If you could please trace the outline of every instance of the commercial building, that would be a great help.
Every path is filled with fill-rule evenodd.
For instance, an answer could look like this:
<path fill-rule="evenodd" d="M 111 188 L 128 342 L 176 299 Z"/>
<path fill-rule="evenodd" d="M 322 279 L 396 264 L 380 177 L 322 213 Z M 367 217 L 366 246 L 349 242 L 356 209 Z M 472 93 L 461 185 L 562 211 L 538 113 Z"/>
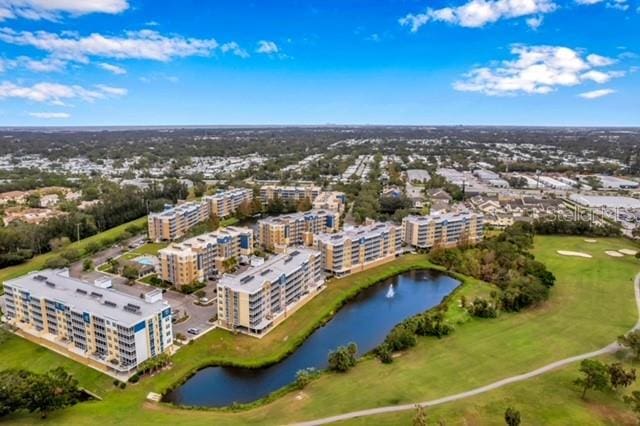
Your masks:
<path fill-rule="evenodd" d="M 630 180 L 616 177 L 612 176 L 603 175 L 599 175 L 596 177 L 600 180 L 603 189 L 615 189 L 619 190 L 628 189 L 636 189 L 640 187 L 640 183 Z"/>
<path fill-rule="evenodd" d="M 337 231 L 339 220 L 338 213 L 328 210 L 313 210 L 306 212 L 301 212 L 262 219 L 258 223 L 259 242 L 266 249 L 278 253 L 285 252 L 287 247 L 294 245 L 305 245 L 309 246 L 313 245 L 313 235 L 321 233 L 331 233 Z"/>
<path fill-rule="evenodd" d="M 349 229 L 333 234 L 322 234 L 314 236 L 314 245 L 323 255 L 324 270 L 329 273 L 340 276 L 366 269 L 391 260 L 401 253 L 402 239 L 401 227 L 388 223 L 369 222 L 365 225 Z"/>
<path fill-rule="evenodd" d="M 174 243 L 163 249 L 159 250 L 158 254 L 160 261 L 160 276 L 163 280 L 171 283 L 178 288 L 196 282 L 202 282 L 210 277 L 214 277 L 221 273 L 226 272 L 232 264 L 237 262 L 241 256 L 250 256 L 253 252 L 253 231 L 247 228 L 231 227 L 226 227 L 211 233 L 203 234 L 180 243 Z"/>
<path fill-rule="evenodd" d="M 161 212 L 148 214 L 148 230 L 149 238 L 154 241 L 170 241 L 182 237 L 193 227 L 199 223 L 203 222 L 209 218 L 209 209 L 207 203 L 199 201 L 200 202 L 189 202 L 173 207 L 168 208 Z"/>
<path fill-rule="evenodd" d="M 327 209 L 335 212 L 342 213 L 345 207 L 346 203 L 346 196 L 343 192 L 333 191 L 323 191 L 314 199 L 312 204 L 314 209 Z"/>
<path fill-rule="evenodd" d="M 570 200 L 582 206 L 592 208 L 625 209 L 640 209 L 640 200 L 631 197 L 617 196 L 593 196 L 577 194 L 571 194 L 569 197 Z"/>
<path fill-rule="evenodd" d="M 219 192 L 213 195 L 203 197 L 203 200 L 207 202 L 210 214 L 214 214 L 220 217 L 225 217 L 234 213 L 243 202 L 251 202 L 253 196 L 253 192 L 251 189 L 243 188 L 237 188 Z"/>
<path fill-rule="evenodd" d="M 416 248 L 427 249 L 437 246 L 448 247 L 455 246 L 464 241 L 473 244 L 483 239 L 483 217 L 481 214 L 466 212 L 457 212 L 455 213 L 447 213 L 422 216 L 408 216 L 403 219 L 402 226 L 402 236 L 404 243 Z"/>
<path fill-rule="evenodd" d="M 218 304 L 217 309 L 219 326 L 224 328 L 261 337 L 323 289 L 324 280 L 321 255 L 318 251 L 306 248 L 298 248 L 289 254 L 282 254 L 274 256 L 261 265 L 253 267 L 238 275 L 225 274 L 220 280 L 217 287 Z"/>
<path fill-rule="evenodd" d="M 322 189 L 318 186 L 309 185 L 307 186 L 288 186 L 266 185 L 260 189 L 260 198 L 263 203 L 267 203 L 272 200 L 278 198 L 284 201 L 297 202 L 306 199 L 313 202 L 320 193 Z"/>
<path fill-rule="evenodd" d="M 4 282 L 5 300 L 5 312 L 9 323 L 19 329 L 19 333 L 45 346 L 54 347 L 73 358 L 82 357 L 88 365 L 114 375 L 127 375 L 135 371 L 138 365 L 146 360 L 169 350 L 173 344 L 171 307 L 162 298 L 162 292 L 158 289 L 141 298 L 106 289 L 69 277 L 67 270 L 43 270 Z"/>

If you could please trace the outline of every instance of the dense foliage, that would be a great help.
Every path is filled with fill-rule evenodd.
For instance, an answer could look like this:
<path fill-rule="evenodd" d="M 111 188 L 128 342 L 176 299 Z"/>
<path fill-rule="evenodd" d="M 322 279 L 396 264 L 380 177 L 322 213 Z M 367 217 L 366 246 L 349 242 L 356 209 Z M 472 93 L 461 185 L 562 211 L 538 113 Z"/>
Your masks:
<path fill-rule="evenodd" d="M 500 307 L 507 311 L 517 311 L 547 299 L 549 292 L 555 281 L 554 275 L 541 263 L 535 260 L 529 252 L 533 244 L 533 236 L 527 226 L 519 224 L 509 228 L 496 237 L 486 239 L 475 246 L 463 246 L 455 248 L 435 248 L 430 252 L 429 257 L 433 262 L 444 266 L 448 269 L 492 283 L 499 287 L 501 292 L 498 296 Z"/>
<path fill-rule="evenodd" d="M 60 367 L 43 374 L 34 373 L 24 370 L 13 369 L 0 371 L 0 417 L 19 411 L 39 412 L 44 419 L 51 411 L 73 405 L 82 400 L 84 394 L 78 387 L 78 382 L 64 370 Z"/>
<path fill-rule="evenodd" d="M 620 226 L 612 224 L 598 224 L 584 220 L 537 220 L 532 223 L 532 231 L 537 234 L 546 235 L 560 234 L 563 235 L 578 235 L 604 237 L 618 237 L 622 235 Z"/>

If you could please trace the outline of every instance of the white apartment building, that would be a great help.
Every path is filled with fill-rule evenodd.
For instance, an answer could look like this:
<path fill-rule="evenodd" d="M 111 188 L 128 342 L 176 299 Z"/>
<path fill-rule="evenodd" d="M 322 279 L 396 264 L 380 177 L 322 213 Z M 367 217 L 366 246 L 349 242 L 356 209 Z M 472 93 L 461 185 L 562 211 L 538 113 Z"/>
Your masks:
<path fill-rule="evenodd" d="M 313 242 L 313 235 L 321 233 L 331 233 L 337 230 L 339 225 L 339 220 L 338 213 L 328 210 L 310 210 L 312 211 L 288 214 L 275 217 L 268 217 L 259 221 L 258 222 L 259 243 L 266 249 L 277 253 L 283 253 L 289 246 L 302 245 L 312 246 Z"/>
<path fill-rule="evenodd" d="M 203 197 L 203 201 L 207 201 L 210 214 L 214 214 L 220 217 L 225 217 L 233 214 L 243 202 L 251 202 L 253 196 L 253 192 L 251 189 L 243 188 L 238 188 L 225 191 L 221 191 L 213 195 Z"/>
<path fill-rule="evenodd" d="M 162 300 L 162 292 L 157 290 L 146 295 L 143 299 L 113 290 L 109 290 L 69 277 L 67 270 L 43 270 L 4 282 L 6 315 L 8 322 L 33 341 L 44 345 L 51 344 L 70 357 L 83 357 L 87 364 L 115 376 L 132 374 L 140 363 L 169 350 L 173 344 L 172 327 L 172 310 L 168 303 Z"/>

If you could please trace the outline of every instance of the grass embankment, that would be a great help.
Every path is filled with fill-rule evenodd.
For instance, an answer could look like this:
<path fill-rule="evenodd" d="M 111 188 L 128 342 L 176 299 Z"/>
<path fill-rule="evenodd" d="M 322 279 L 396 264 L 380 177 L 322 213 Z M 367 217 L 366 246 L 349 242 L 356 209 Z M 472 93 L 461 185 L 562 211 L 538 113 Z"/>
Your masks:
<path fill-rule="evenodd" d="M 116 239 L 126 231 L 126 228 L 132 225 L 140 226 L 146 224 L 147 221 L 146 216 L 118 226 L 73 243 L 65 247 L 80 250 L 84 256 L 87 245 L 91 243 L 99 243 L 103 240 L 107 239 L 112 240 Z M 51 252 L 36 256 L 24 263 L 6 268 L 0 269 L 0 284 L 5 281 L 25 274 L 29 272 L 42 269 L 48 260 L 58 255 L 56 252 Z"/>
<path fill-rule="evenodd" d="M 166 242 L 159 242 L 157 243 L 147 243 L 137 248 L 123 254 L 121 257 L 126 260 L 130 260 L 140 256 L 148 255 L 157 256 L 159 251 L 170 244 Z"/>
<path fill-rule="evenodd" d="M 536 237 L 535 254 L 558 278 L 549 301 L 542 306 L 517 314 L 503 314 L 495 320 L 467 319 L 458 307 L 456 298 L 452 298 L 450 316 L 463 322 L 452 335 L 443 339 L 419 338 L 419 344 L 386 366 L 374 359 L 363 360 L 347 374 L 324 374 L 301 392 L 290 393 L 269 404 L 238 413 L 186 410 L 143 402 L 148 391 L 160 391 L 181 378 L 198 363 L 229 362 L 257 365 L 273 361 L 295 348 L 297 341 L 312 330 L 316 321 L 336 308 L 331 304 L 357 287 L 400 271 L 410 262 L 427 265 L 423 257 L 406 257 L 394 263 L 331 283 L 329 288 L 261 341 L 216 330 L 181 351 L 174 357 L 174 368 L 127 389 L 104 392 L 105 400 L 85 403 L 51 415 L 49 422 L 72 424 L 118 423 L 127 424 L 213 424 L 279 424 L 322 417 L 367 408 L 428 400 L 468 390 L 512 375 L 530 371 L 555 360 L 601 348 L 632 327 L 637 317 L 631 282 L 640 265 L 633 257 L 611 258 L 603 252 L 609 249 L 636 248 L 630 242 L 620 239 L 601 239 L 595 244 L 585 243 L 581 237 Z M 624 408 L 606 403 L 602 410 L 582 409 L 570 382 L 575 376 L 571 367 L 540 378 L 517 384 L 465 401 L 433 409 L 450 423 L 460 422 L 461 412 L 483 416 L 475 421 L 500 425 L 505 406 L 500 405 L 500 398 L 510 396 L 509 390 L 515 389 L 518 407 L 525 417 L 545 404 L 550 407 L 544 414 L 545 423 L 582 424 L 607 423 L 607 410 Z M 562 257 L 555 252 L 559 249 L 592 253 L 592 259 Z M 469 299 L 477 288 L 472 280 L 464 289 Z M 22 415 L 10 420 L 32 423 L 36 418 Z M 0 359 L 4 359 L 5 349 L 0 347 Z M 410 418 L 411 414 L 406 412 L 400 419 Z M 49 360 L 47 368 L 57 365 Z M 491 418 L 496 412 L 500 419 Z"/>

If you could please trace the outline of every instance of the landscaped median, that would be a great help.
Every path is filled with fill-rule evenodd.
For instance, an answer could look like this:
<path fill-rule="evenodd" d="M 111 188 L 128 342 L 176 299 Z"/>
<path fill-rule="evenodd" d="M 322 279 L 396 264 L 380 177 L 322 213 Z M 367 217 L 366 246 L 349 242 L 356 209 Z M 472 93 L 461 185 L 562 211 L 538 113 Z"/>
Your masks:
<path fill-rule="evenodd" d="M 126 232 L 126 229 L 132 225 L 139 226 L 145 225 L 147 220 L 146 216 L 118 226 L 103 232 L 94 235 L 76 242 L 70 243 L 65 249 L 75 249 L 81 252 L 82 256 L 86 255 L 86 248 L 93 244 L 101 244 L 107 241 L 116 242 Z M 0 286 L 4 281 L 24 275 L 32 271 L 43 269 L 47 261 L 59 255 L 55 252 L 49 252 L 49 253 L 38 255 L 21 264 L 1 269 L 0 272 Z"/>
<path fill-rule="evenodd" d="M 318 326 L 359 290 L 380 280 L 411 269 L 423 269 L 432 267 L 423 255 L 406 256 L 386 265 L 329 283 L 329 288 L 261 340 L 216 330 L 180 350 L 173 358 L 173 368 L 121 390 L 106 385 L 101 393 L 105 400 L 85 403 L 52 414 L 47 422 L 61 424 L 194 424 L 281 424 L 314 419 L 357 410 L 429 400 L 465 391 L 514 375 L 523 373 L 557 360 L 604 347 L 633 326 L 637 317 L 633 293 L 632 281 L 640 266 L 634 257 L 611 258 L 603 250 L 635 249 L 634 244 L 622 239 L 599 239 L 597 246 L 584 242 L 582 237 L 536 237 L 534 253 L 558 278 L 550 299 L 542 305 L 516 314 L 502 314 L 496 319 L 470 319 L 458 304 L 458 296 L 450 299 L 449 318 L 458 324 L 454 333 L 440 340 L 429 337 L 419 337 L 417 346 L 405 352 L 391 364 L 383 364 L 376 359 L 365 359 L 346 374 L 326 373 L 299 392 L 290 392 L 271 402 L 249 410 L 234 413 L 203 410 L 186 410 L 162 404 L 144 402 L 148 392 L 160 392 L 179 382 L 199 367 L 224 363 L 252 367 L 257 367 L 276 362 L 292 351 Z M 8 348 L 20 347 L 20 359 L 0 346 L 0 360 L 10 359 L 8 366 L 21 366 L 29 368 L 49 368 L 73 363 L 34 345 L 12 337 Z M 535 407 L 555 398 L 570 398 L 573 392 L 527 392 L 535 401 L 522 400 L 518 407 L 526 416 L 535 414 Z M 571 412 L 553 411 L 554 417 L 545 417 L 547 422 L 569 423 L 586 418 L 605 419 L 607 406 L 600 411 L 595 410 L 574 419 Z M 591 260 L 558 255 L 557 250 L 584 252 L 592 254 Z M 470 301 L 477 286 L 469 280 L 459 291 Z M 455 423 L 460 420 L 455 411 L 439 409 L 447 423 Z M 28 415 L 9 419 L 15 423 L 31 424 L 37 419 Z M 83 384 L 88 370 L 76 365 L 73 370 Z M 561 385 L 572 389 L 563 374 Z M 455 406 L 466 410 L 465 401 L 459 401 Z M 535 379 L 530 386 L 535 386 L 542 379 Z M 521 382 L 517 387 L 526 387 L 528 382 Z M 561 401 L 553 401 L 556 407 L 562 406 Z M 499 421 L 487 418 L 485 424 Z M 493 410 L 504 412 L 504 406 Z"/>

